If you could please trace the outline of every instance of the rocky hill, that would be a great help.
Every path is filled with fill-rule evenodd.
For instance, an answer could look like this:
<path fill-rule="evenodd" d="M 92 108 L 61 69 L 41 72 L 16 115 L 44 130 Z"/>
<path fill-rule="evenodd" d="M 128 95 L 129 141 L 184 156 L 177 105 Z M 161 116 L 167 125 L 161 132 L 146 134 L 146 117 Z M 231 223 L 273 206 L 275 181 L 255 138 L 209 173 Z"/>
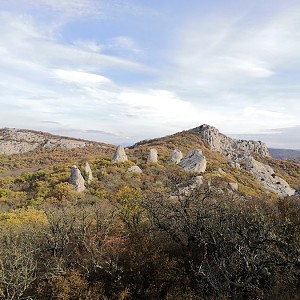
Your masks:
<path fill-rule="evenodd" d="M 88 146 L 93 146 L 97 145 L 104 146 L 105 144 L 67 137 L 58 136 L 43 132 L 37 131 L 20 129 L 10 128 L 0 129 L 0 154 L 13 154 L 24 153 L 35 150 L 39 148 L 49 149 L 53 149 L 59 147 L 65 149 L 82 148 Z"/>

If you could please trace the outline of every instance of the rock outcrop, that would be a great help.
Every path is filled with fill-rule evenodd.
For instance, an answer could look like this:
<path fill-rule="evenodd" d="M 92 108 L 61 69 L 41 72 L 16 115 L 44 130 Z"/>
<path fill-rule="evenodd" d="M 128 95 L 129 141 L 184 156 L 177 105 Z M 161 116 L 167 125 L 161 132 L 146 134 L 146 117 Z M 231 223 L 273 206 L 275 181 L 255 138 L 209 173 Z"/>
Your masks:
<path fill-rule="evenodd" d="M 12 128 L 5 128 L 0 130 L 0 154 L 6 154 L 8 155 L 22 153 L 33 151 L 39 148 L 44 148 L 51 149 L 59 147 L 65 149 L 80 148 L 93 145 L 97 143 L 76 139 L 58 136 L 47 133 L 29 130 L 25 130 Z"/>
<path fill-rule="evenodd" d="M 147 162 L 156 163 L 158 162 L 158 157 L 157 150 L 155 149 L 150 149 L 147 160 Z"/>
<path fill-rule="evenodd" d="M 78 192 L 81 192 L 85 190 L 85 181 L 82 175 L 81 174 L 80 170 L 78 169 L 76 165 L 73 165 L 71 168 L 71 175 L 69 179 L 69 183 L 73 185 L 74 186 L 74 190 Z"/>
<path fill-rule="evenodd" d="M 252 157 L 247 157 L 245 160 L 246 164 L 246 168 L 249 172 L 253 174 L 257 181 L 259 181 L 263 187 L 264 187 L 270 191 L 274 192 L 280 196 L 281 197 L 290 196 L 295 194 L 295 190 L 291 188 L 287 182 L 281 178 L 277 176 L 272 168 L 268 165 L 266 165 L 256 160 Z"/>
<path fill-rule="evenodd" d="M 217 151 L 226 156 L 233 157 L 238 156 L 239 152 L 246 153 L 244 152 L 250 153 L 256 153 L 263 157 L 270 156 L 269 152 L 267 148 L 266 144 L 260 141 L 255 141 L 237 140 L 229 137 L 221 133 L 220 133 L 218 129 L 212 126 L 205 124 L 190 130 L 199 134 L 209 145 L 212 150 Z"/>
<path fill-rule="evenodd" d="M 295 192 L 285 180 L 275 175 L 273 169 L 269 166 L 262 163 L 254 159 L 252 155 L 257 154 L 262 157 L 271 157 L 265 143 L 258 141 L 251 141 L 233 139 L 222 134 L 214 127 L 205 124 L 191 130 L 193 132 L 200 134 L 203 140 L 205 140 L 211 149 L 220 153 L 230 159 L 230 165 L 235 168 L 240 169 L 245 169 L 254 175 L 255 179 L 265 188 L 270 191 L 275 192 L 279 197 L 283 197 L 293 195 Z M 230 188 L 235 191 L 235 186 L 231 185 Z"/>
<path fill-rule="evenodd" d="M 183 155 L 181 151 L 177 149 L 174 149 L 170 156 L 168 160 L 169 163 L 174 164 L 178 164 L 181 160 L 183 157 Z"/>
<path fill-rule="evenodd" d="M 140 174 L 142 174 L 142 171 L 139 166 L 133 166 L 129 168 L 128 169 L 127 171 L 129 172 L 132 172 Z"/>
<path fill-rule="evenodd" d="M 119 145 L 116 149 L 114 155 L 112 159 L 115 162 L 123 162 L 128 161 L 127 155 L 126 155 L 124 147 L 121 145 Z"/>
<path fill-rule="evenodd" d="M 206 159 L 201 150 L 199 149 L 195 149 L 191 151 L 183 158 L 182 159 L 178 165 L 183 168 L 187 171 L 198 172 L 205 172 L 206 168 Z"/>
<path fill-rule="evenodd" d="M 91 169 L 88 163 L 89 162 L 86 162 L 84 167 L 83 172 L 85 176 L 87 183 L 89 184 L 93 181 L 93 177 Z"/>

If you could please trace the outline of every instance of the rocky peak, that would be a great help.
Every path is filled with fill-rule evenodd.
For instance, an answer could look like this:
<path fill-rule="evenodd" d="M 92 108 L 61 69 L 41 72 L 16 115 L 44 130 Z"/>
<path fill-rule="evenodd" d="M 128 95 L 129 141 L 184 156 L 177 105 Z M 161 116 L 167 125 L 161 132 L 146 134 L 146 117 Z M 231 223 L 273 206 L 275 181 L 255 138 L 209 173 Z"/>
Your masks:
<path fill-rule="evenodd" d="M 267 148 L 266 144 L 260 141 L 244 140 L 237 140 L 229 137 L 221 133 L 220 133 L 218 129 L 212 126 L 205 124 L 201 125 L 201 126 L 191 129 L 191 131 L 200 134 L 203 139 L 207 142 L 212 150 L 217 151 L 226 156 L 237 156 L 241 153 L 256 153 L 264 157 L 266 156 L 270 156 L 269 152 Z"/>

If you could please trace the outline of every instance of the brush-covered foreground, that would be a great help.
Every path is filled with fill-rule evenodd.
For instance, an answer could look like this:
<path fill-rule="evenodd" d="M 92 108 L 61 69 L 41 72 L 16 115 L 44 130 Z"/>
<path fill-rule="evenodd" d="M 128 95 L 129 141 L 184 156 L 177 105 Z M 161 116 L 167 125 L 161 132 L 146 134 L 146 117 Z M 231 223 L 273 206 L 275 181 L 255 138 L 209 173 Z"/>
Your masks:
<path fill-rule="evenodd" d="M 216 152 L 210 151 L 199 137 L 191 132 L 143 143 L 127 151 L 129 163 L 112 163 L 113 148 L 89 147 L 70 150 L 57 149 L 49 151 L 45 150 L 9 156 L 0 156 L 0 299 L 208 299 L 300 299 L 300 199 L 296 196 L 279 200 L 274 194 L 267 192 L 245 171 L 230 168 L 227 159 Z M 204 175 L 204 184 L 185 195 L 180 191 L 189 184 L 193 174 L 188 174 L 178 167 L 166 164 L 167 157 L 174 148 L 180 148 L 184 153 L 193 148 L 201 148 L 208 160 L 207 170 Z M 87 159 L 91 167 L 95 178 L 84 193 L 76 193 L 68 182 L 72 164 L 82 166 Z M 268 158 L 268 163 L 295 188 L 299 186 L 299 165 L 288 162 L 277 161 Z M 157 148 L 159 155 L 159 164 L 146 164 L 149 147 Z M 143 169 L 143 175 L 127 172 L 128 167 L 137 164 Z M 239 182 L 239 192 L 233 192 L 228 189 L 228 182 Z"/>

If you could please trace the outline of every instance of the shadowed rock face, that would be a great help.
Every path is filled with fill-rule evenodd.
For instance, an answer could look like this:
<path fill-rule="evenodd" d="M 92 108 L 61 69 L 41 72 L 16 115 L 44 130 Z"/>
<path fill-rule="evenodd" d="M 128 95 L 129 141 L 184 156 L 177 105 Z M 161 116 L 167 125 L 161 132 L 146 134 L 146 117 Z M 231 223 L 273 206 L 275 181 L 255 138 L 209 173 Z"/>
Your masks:
<path fill-rule="evenodd" d="M 177 149 L 174 149 L 170 156 L 168 160 L 169 163 L 178 164 L 181 160 L 183 157 L 183 155 L 181 151 Z"/>
<path fill-rule="evenodd" d="M 142 169 L 141 171 L 140 167 L 136 166 L 133 166 L 127 169 L 129 170 L 126 171 L 131 172 L 132 172 L 140 174 L 142 173 Z"/>
<path fill-rule="evenodd" d="M 183 168 L 187 171 L 200 172 L 205 172 L 206 168 L 206 159 L 204 155 L 203 157 L 202 151 L 199 149 L 195 149 L 191 151 L 180 161 L 180 162 L 178 165 Z"/>
<path fill-rule="evenodd" d="M 92 182 L 93 178 L 92 172 L 90 167 L 88 163 L 89 162 L 86 162 L 84 168 L 84 170 L 83 171 L 86 176 L 87 183 L 90 184 Z"/>
<path fill-rule="evenodd" d="M 207 142 L 212 150 L 217 151 L 226 156 L 233 157 L 238 156 L 239 152 L 256 153 L 264 157 L 266 156 L 270 156 L 269 152 L 267 148 L 266 144 L 260 141 L 255 141 L 237 140 L 229 137 L 221 133 L 220 133 L 218 129 L 212 126 L 205 124 L 190 130 L 199 134 L 200 134 L 203 139 Z"/>
<path fill-rule="evenodd" d="M 147 160 L 147 162 L 157 163 L 158 159 L 158 157 L 157 150 L 155 149 L 150 149 L 149 154 Z"/>
<path fill-rule="evenodd" d="M 71 175 L 69 179 L 69 183 L 73 185 L 74 186 L 74 190 L 78 192 L 81 192 L 85 190 L 85 181 L 80 171 L 77 167 L 78 166 L 73 165 L 71 168 Z"/>
<path fill-rule="evenodd" d="M 128 159 L 123 146 L 121 145 L 119 145 L 116 149 L 115 153 L 112 160 L 115 162 L 123 162 L 128 161 Z"/>

